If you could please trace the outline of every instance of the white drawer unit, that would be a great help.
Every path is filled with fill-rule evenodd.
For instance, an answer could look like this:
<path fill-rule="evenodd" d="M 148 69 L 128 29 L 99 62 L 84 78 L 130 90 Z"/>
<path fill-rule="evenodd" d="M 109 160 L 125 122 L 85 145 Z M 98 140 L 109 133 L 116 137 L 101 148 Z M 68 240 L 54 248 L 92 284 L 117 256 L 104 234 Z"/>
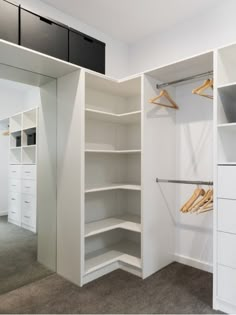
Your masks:
<path fill-rule="evenodd" d="M 229 268 L 224 266 L 218 265 L 217 270 L 218 268 L 218 285 L 217 294 L 219 298 L 226 302 L 236 305 L 236 269 Z"/>
<path fill-rule="evenodd" d="M 19 179 L 10 179 L 9 182 L 9 190 L 10 192 L 21 193 L 21 180 Z"/>
<path fill-rule="evenodd" d="M 22 193 L 25 194 L 36 195 L 36 181 L 34 180 L 22 180 Z"/>
<path fill-rule="evenodd" d="M 36 180 L 36 165 L 23 165 L 22 168 L 22 179 L 25 179 Z"/>
<path fill-rule="evenodd" d="M 36 199 L 34 195 L 24 194 L 22 194 L 22 216 L 21 218 L 23 227 L 29 228 L 31 230 L 35 232 L 36 232 Z"/>
<path fill-rule="evenodd" d="M 9 172 L 9 178 L 12 179 L 21 179 L 22 173 L 21 175 L 22 166 L 20 165 L 10 165 Z"/>
<path fill-rule="evenodd" d="M 236 200 L 224 199 L 218 199 L 218 210 L 217 223 L 217 227 L 218 231 L 221 231 L 231 233 L 235 233 L 236 235 Z"/>
<path fill-rule="evenodd" d="M 21 219 L 21 195 L 20 193 L 16 193 L 13 192 L 9 193 L 9 207 L 8 216 L 9 221 L 16 221 L 18 225 L 20 225 Z"/>
<path fill-rule="evenodd" d="M 218 263 L 232 268 L 236 268 L 236 235 L 222 232 L 218 232 Z"/>
<path fill-rule="evenodd" d="M 218 169 L 218 198 L 235 199 L 236 199 L 236 188 L 235 190 L 236 184 L 236 166 L 219 166 Z"/>

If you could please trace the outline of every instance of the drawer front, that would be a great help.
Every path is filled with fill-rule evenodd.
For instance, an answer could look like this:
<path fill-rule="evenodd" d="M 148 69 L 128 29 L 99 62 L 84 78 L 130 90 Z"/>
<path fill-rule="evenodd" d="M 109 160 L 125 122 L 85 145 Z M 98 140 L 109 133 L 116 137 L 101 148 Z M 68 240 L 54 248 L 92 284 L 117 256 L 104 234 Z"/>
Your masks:
<path fill-rule="evenodd" d="M 236 200 L 218 199 L 218 231 L 221 231 L 231 233 L 235 233 L 236 235 Z"/>
<path fill-rule="evenodd" d="M 23 208 L 22 211 L 22 215 L 21 220 L 23 225 L 24 224 L 30 227 L 35 228 L 36 226 L 36 214 L 35 212 L 27 211 L 27 209 Z"/>
<path fill-rule="evenodd" d="M 219 298 L 225 301 L 234 305 L 236 305 L 236 270 L 226 267 L 222 266 L 218 266 L 218 285 L 217 294 Z"/>
<path fill-rule="evenodd" d="M 36 200 L 35 196 L 32 195 L 22 194 L 22 211 L 24 211 L 24 213 L 36 213 Z"/>
<path fill-rule="evenodd" d="M 59 25 L 49 20 L 34 14 L 21 8 L 21 45 L 26 47 L 37 51 L 63 60 L 68 61 L 68 48 L 69 30 L 65 27 Z"/>
<path fill-rule="evenodd" d="M 105 44 L 84 34 L 71 30 L 70 29 L 69 36 L 69 61 L 80 66 L 100 73 L 105 74 Z"/>
<path fill-rule="evenodd" d="M 25 194 L 36 195 L 36 181 L 34 180 L 22 180 L 22 193 Z"/>
<path fill-rule="evenodd" d="M 20 212 L 18 209 L 9 209 L 8 214 L 8 219 L 11 220 L 16 221 L 20 223 L 21 219 Z"/>
<path fill-rule="evenodd" d="M 236 184 L 236 166 L 219 166 L 218 169 L 218 197 L 221 198 L 232 199 L 236 199 L 236 188 L 235 190 Z"/>
<path fill-rule="evenodd" d="M 17 44 L 19 43 L 19 7 L 6 1 L 0 1 L 0 38 L 7 41 Z"/>
<path fill-rule="evenodd" d="M 26 165 L 22 167 L 22 179 L 36 180 L 36 165 Z"/>
<path fill-rule="evenodd" d="M 218 232 L 218 263 L 232 268 L 236 268 L 236 235 L 222 232 Z"/>
<path fill-rule="evenodd" d="M 9 182 L 9 190 L 10 192 L 21 193 L 21 180 L 17 179 L 10 179 Z"/>
<path fill-rule="evenodd" d="M 20 209 L 21 205 L 21 195 L 22 194 L 18 193 L 11 192 L 9 195 L 9 209 Z"/>
<path fill-rule="evenodd" d="M 11 165 L 9 169 L 9 178 L 12 179 L 21 179 L 21 174 L 22 166 L 20 165 Z"/>

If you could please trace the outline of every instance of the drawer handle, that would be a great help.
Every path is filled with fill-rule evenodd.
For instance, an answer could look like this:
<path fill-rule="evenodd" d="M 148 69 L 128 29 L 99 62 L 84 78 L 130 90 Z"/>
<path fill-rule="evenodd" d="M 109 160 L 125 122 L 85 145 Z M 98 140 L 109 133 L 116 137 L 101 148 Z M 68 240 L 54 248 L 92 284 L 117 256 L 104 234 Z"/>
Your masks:
<path fill-rule="evenodd" d="M 28 171 L 23 172 L 26 174 L 30 174 L 32 172 Z"/>
<path fill-rule="evenodd" d="M 31 203 L 27 201 L 23 201 L 27 204 L 29 204 Z"/>
<path fill-rule="evenodd" d="M 16 187 L 18 185 L 12 185 L 12 187 Z"/>
<path fill-rule="evenodd" d="M 85 37 L 83 37 L 85 41 L 87 41 L 91 43 L 93 43 L 93 40 L 90 38 L 83 36 Z"/>
<path fill-rule="evenodd" d="M 11 198 L 11 200 L 15 201 L 16 199 L 15 198 Z"/>
<path fill-rule="evenodd" d="M 12 171 L 12 173 L 16 173 L 16 171 Z"/>
<path fill-rule="evenodd" d="M 16 212 L 12 211 L 11 212 L 11 213 L 16 214 Z"/>
<path fill-rule="evenodd" d="M 28 188 L 32 188 L 29 186 L 25 186 L 25 188 L 30 189 Z"/>
<path fill-rule="evenodd" d="M 29 219 L 31 218 L 28 216 L 24 216 L 24 218 Z"/>
<path fill-rule="evenodd" d="M 40 20 L 50 25 L 52 25 L 52 21 L 49 20 L 43 17 L 40 17 Z"/>

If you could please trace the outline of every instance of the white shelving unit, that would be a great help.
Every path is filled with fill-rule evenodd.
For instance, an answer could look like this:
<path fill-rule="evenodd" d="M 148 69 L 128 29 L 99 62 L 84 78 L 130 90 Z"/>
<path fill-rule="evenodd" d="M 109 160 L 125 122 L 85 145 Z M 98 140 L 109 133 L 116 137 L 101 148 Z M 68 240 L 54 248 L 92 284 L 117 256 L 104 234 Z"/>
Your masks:
<path fill-rule="evenodd" d="M 108 80 L 103 84 L 104 79 L 98 76 L 85 73 L 85 163 L 84 228 L 85 250 L 83 283 L 88 282 L 107 272 L 109 268 L 126 268 L 122 264 L 128 266 L 130 272 L 142 275 L 141 252 L 141 236 L 142 232 L 141 213 L 141 155 L 142 151 L 141 142 L 141 78 L 136 78 L 127 82 L 127 88 L 125 82 L 121 87 L 118 83 Z M 115 198 L 117 204 L 115 208 L 110 201 Z"/>
<path fill-rule="evenodd" d="M 37 144 L 36 140 L 37 128 L 37 115 L 38 111 L 37 107 L 32 109 L 19 113 L 10 118 L 9 128 L 10 132 L 9 149 L 10 158 L 9 159 L 10 166 L 9 179 L 9 202 L 8 221 L 31 231 L 36 232 L 36 175 L 37 153 Z"/>

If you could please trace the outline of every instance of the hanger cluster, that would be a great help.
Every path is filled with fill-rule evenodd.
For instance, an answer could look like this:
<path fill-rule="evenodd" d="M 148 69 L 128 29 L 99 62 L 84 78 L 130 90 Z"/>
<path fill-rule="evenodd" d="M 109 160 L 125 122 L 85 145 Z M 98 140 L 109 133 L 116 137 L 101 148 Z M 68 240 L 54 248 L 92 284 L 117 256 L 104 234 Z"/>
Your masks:
<path fill-rule="evenodd" d="M 191 196 L 188 201 L 184 204 L 180 210 L 181 212 L 186 213 L 198 213 L 198 214 L 210 211 L 214 210 L 213 209 L 213 189 L 211 188 L 206 191 L 202 188 L 196 188 Z"/>
<path fill-rule="evenodd" d="M 179 107 L 166 90 L 161 90 L 159 95 L 149 100 L 149 104 L 150 103 L 164 107 L 172 108 L 177 110 Z M 213 99 L 213 95 L 205 94 L 205 91 L 210 88 L 213 89 L 214 85 L 214 83 L 213 79 L 206 79 L 202 85 L 196 88 L 192 91 L 192 94 L 195 94 L 206 98 Z M 164 102 L 159 102 L 160 99 L 165 99 L 167 100 L 169 104 L 163 103 Z"/>

